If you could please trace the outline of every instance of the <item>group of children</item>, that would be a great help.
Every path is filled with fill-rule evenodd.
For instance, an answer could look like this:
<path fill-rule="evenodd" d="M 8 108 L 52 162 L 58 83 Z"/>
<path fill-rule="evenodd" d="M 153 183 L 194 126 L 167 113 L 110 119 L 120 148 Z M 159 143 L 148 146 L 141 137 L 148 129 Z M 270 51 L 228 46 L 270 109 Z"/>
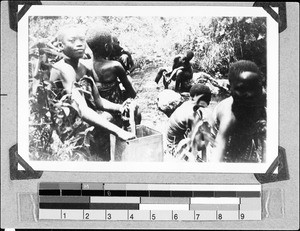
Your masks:
<path fill-rule="evenodd" d="M 187 161 L 226 162 L 264 162 L 266 149 L 265 145 L 266 137 L 266 97 L 260 72 L 256 64 L 250 61 L 242 60 L 232 64 L 229 69 L 229 79 L 231 96 L 218 103 L 213 110 L 208 110 L 207 106 L 211 103 L 211 91 L 207 86 L 200 84 L 193 85 L 190 90 L 190 100 L 184 103 L 174 111 L 170 117 L 167 129 L 167 153 Z"/>
<path fill-rule="evenodd" d="M 167 143 L 172 155 L 177 155 L 174 151 L 185 138 L 189 138 L 190 147 L 195 155 L 195 159 L 199 160 L 197 154 L 200 150 L 202 161 L 223 162 L 263 162 L 265 148 L 264 143 L 266 130 L 265 125 L 266 116 L 265 107 L 266 102 L 260 73 L 258 67 L 252 62 L 243 60 L 232 64 L 229 70 L 229 77 L 231 96 L 220 102 L 214 109 L 212 114 L 207 108 L 211 100 L 211 90 L 206 86 L 199 83 L 192 87 L 185 84 L 192 78 L 193 72 L 190 62 L 194 55 L 190 50 L 185 56 L 179 56 L 174 59 L 174 64 L 171 72 L 166 74 L 166 70 L 160 70 L 154 81 L 158 82 L 163 75 L 166 89 L 172 79 L 176 81 L 175 86 L 175 91 L 184 90 L 190 92 L 190 100 L 184 103 L 170 115 L 167 133 Z M 136 93 L 124 67 L 133 68 L 132 57 L 122 50 L 116 37 L 113 37 L 107 29 L 98 26 L 89 28 L 87 32 L 79 25 L 68 25 L 60 30 L 57 36 L 56 46 L 63 53 L 63 58 L 52 66 L 50 74 L 50 81 L 54 84 L 58 82 L 62 84 L 64 92 L 69 95 L 73 107 L 81 118 L 89 124 L 96 127 L 95 137 L 96 141 L 92 149 L 102 154 L 102 160 L 110 160 L 109 134 L 113 134 L 124 140 L 134 139 L 136 135 L 122 128 L 122 115 L 128 108 L 124 102 L 124 95 L 120 88 L 120 82 L 125 90 L 127 98 L 136 98 Z M 87 44 L 92 54 L 92 59 L 83 59 L 86 54 Z M 124 55 L 123 60 L 130 61 L 123 63 L 113 57 Z"/>
<path fill-rule="evenodd" d="M 95 126 L 96 132 L 94 136 L 97 140 L 92 148 L 101 152 L 103 160 L 110 160 L 109 133 L 114 134 L 123 140 L 127 140 L 135 138 L 135 134 L 122 129 L 122 115 L 128 108 L 123 105 L 124 99 L 118 83 L 121 82 L 129 98 L 135 98 L 136 93 L 131 83 L 128 79 L 125 71 L 120 62 L 107 59 L 113 51 L 113 41 L 112 36 L 107 29 L 99 27 L 92 27 L 86 32 L 81 26 L 73 25 L 68 25 L 59 31 L 57 37 L 57 45 L 64 57 L 52 66 L 50 74 L 50 81 L 53 83 L 61 83 L 63 87 L 63 91 L 70 96 L 72 105 L 77 111 L 81 118 L 89 124 Z M 83 59 L 87 45 L 92 52 L 93 59 Z"/>

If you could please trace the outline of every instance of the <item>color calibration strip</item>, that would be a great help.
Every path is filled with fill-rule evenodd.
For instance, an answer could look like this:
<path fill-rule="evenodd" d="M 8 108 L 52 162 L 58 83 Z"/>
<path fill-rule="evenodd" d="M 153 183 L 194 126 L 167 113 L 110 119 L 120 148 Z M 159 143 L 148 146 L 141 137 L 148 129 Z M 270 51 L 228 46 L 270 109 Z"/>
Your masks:
<path fill-rule="evenodd" d="M 225 220 L 261 220 L 261 185 L 254 184 L 250 185 L 206 184 L 133 184 L 103 183 L 53 183 L 43 182 L 39 184 L 39 219 L 64 220 L 115 220 L 119 221 L 124 220 L 152 221 L 157 220 L 162 220 L 173 221 L 180 220 L 184 221 Z"/>

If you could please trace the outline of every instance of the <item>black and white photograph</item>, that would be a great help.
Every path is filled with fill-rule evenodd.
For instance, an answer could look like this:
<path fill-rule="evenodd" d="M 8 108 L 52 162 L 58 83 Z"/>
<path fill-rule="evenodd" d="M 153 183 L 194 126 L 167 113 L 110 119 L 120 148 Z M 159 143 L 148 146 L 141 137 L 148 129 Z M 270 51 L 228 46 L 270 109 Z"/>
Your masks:
<path fill-rule="evenodd" d="M 20 154 L 36 170 L 136 172 L 226 172 L 265 173 L 278 154 L 278 24 L 262 8 L 244 7 L 162 6 L 32 6 L 18 23 L 18 139 Z"/>

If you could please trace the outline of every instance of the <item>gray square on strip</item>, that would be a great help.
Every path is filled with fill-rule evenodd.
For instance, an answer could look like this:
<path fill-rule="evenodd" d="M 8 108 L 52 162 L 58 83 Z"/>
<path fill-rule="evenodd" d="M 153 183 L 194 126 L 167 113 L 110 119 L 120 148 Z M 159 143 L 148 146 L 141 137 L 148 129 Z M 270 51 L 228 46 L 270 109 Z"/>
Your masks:
<path fill-rule="evenodd" d="M 30 193 L 18 193 L 17 196 L 18 201 L 18 217 L 19 221 L 24 222 L 37 222 L 38 220 L 38 198 L 36 194 Z"/>

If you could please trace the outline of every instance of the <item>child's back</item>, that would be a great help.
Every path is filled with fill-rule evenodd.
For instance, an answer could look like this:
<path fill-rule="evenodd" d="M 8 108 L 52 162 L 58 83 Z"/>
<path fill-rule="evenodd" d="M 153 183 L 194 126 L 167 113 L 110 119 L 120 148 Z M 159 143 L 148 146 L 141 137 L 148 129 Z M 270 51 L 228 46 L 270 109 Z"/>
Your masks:
<path fill-rule="evenodd" d="M 111 54 L 113 50 L 113 45 L 111 33 L 106 30 L 102 28 L 97 27 L 95 28 L 91 28 L 88 33 L 88 37 L 87 42 L 89 46 L 93 53 L 94 58 L 93 69 L 94 76 L 96 83 L 98 87 L 99 93 L 102 97 L 110 101 L 115 103 L 119 103 L 123 102 L 121 89 L 119 87 L 119 81 L 123 84 L 128 96 L 135 99 L 136 93 L 127 77 L 125 70 L 119 62 L 107 59 Z"/>

